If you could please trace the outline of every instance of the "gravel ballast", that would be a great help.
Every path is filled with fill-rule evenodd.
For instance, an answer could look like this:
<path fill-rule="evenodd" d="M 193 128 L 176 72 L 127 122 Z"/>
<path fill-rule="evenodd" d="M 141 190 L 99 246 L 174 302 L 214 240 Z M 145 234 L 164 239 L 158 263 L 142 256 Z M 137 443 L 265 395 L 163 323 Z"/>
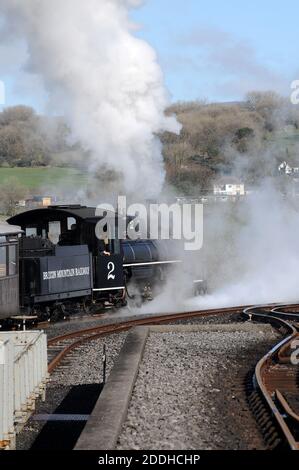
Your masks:
<path fill-rule="evenodd" d="M 56 409 L 70 392 L 74 386 L 81 384 L 97 383 L 101 382 L 103 373 L 102 368 L 102 363 L 103 345 L 106 344 L 107 358 L 107 377 L 108 377 L 115 360 L 121 348 L 126 337 L 126 333 L 109 335 L 85 344 L 78 350 L 74 352 L 74 356 L 68 356 L 61 367 L 52 374 L 51 379 L 47 387 L 46 401 L 44 403 L 39 400 L 37 403 L 36 414 L 49 414 L 54 413 Z M 61 335 L 82 329 L 89 328 L 106 324 L 122 322 L 128 318 L 128 315 L 118 314 L 114 312 L 109 312 L 99 317 L 90 316 L 79 318 L 74 318 L 69 321 L 49 324 L 45 331 L 49 339 Z M 45 423 L 35 421 L 31 418 L 26 424 L 22 432 L 17 435 L 17 448 L 21 450 L 24 449 L 29 449 L 33 442 Z M 203 317 L 197 320 L 199 324 L 219 322 L 225 321 L 231 322 L 237 315 L 228 313 L 220 317 Z M 141 314 L 139 315 L 135 313 L 130 316 L 133 319 L 150 317 L 153 315 Z"/>
<path fill-rule="evenodd" d="M 264 443 L 246 401 L 244 382 L 247 373 L 277 340 L 277 335 L 270 326 L 252 324 L 245 332 L 241 324 L 234 325 L 215 326 L 209 331 L 198 331 L 151 333 L 148 339 L 131 400 L 127 417 L 116 447 L 120 450 L 135 449 L 149 450 L 153 449 L 162 450 L 176 449 L 180 450 L 213 449 L 264 449 Z"/>
<path fill-rule="evenodd" d="M 106 372 L 108 376 L 113 366 L 115 360 L 118 355 L 126 337 L 127 333 L 121 333 L 117 334 L 111 334 L 101 338 L 84 343 L 80 348 L 75 349 L 73 353 L 69 354 L 58 368 L 53 373 L 51 376 L 50 388 L 56 385 L 71 386 L 82 384 L 98 383 L 102 381 L 103 375 L 103 347 L 106 346 L 107 367 Z"/>
<path fill-rule="evenodd" d="M 126 333 L 110 335 L 85 343 L 71 355 L 67 357 L 57 369 L 53 373 L 47 386 L 46 398 L 46 402 L 37 401 L 36 413 L 41 415 L 54 413 L 57 408 L 74 388 L 79 385 L 94 384 L 100 384 L 103 377 L 103 364 L 102 360 L 103 354 L 103 346 L 106 345 L 107 366 L 106 373 L 108 377 L 126 337 Z M 44 425 L 45 421 L 35 421 L 33 416 L 26 424 L 22 432 L 17 435 L 17 449 L 22 450 L 29 449 Z"/>
<path fill-rule="evenodd" d="M 55 323 L 49 323 L 45 328 L 45 332 L 49 339 L 65 334 L 74 332 L 80 329 L 87 329 L 97 327 L 103 325 L 116 324 L 131 320 L 147 319 L 159 315 L 159 313 L 148 314 L 142 313 L 118 312 L 118 313 L 111 311 L 102 315 L 96 316 L 92 316 L 72 317 L 67 321 L 62 321 Z M 239 314 L 228 312 L 221 315 L 214 314 L 216 315 L 197 317 L 192 320 L 190 319 L 175 321 L 174 324 L 183 324 L 187 323 L 198 324 L 221 324 L 239 321 L 244 321 Z"/>

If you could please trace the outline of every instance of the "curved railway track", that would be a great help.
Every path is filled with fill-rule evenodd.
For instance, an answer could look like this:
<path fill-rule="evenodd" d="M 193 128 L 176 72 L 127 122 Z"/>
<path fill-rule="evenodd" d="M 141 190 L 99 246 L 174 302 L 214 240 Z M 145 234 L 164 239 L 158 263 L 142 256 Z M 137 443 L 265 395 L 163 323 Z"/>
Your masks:
<path fill-rule="evenodd" d="M 251 319 L 270 323 L 281 331 L 285 335 L 284 339 L 270 350 L 257 364 L 252 381 L 249 385 L 248 399 L 254 414 L 259 423 L 265 439 L 269 448 L 287 447 L 293 450 L 299 450 L 299 322 L 299 313 L 290 311 L 297 306 L 280 305 L 273 308 L 265 308 L 261 306 L 251 307 L 244 310 L 244 315 Z"/>
<path fill-rule="evenodd" d="M 48 341 L 49 360 L 49 372 L 52 373 L 69 353 L 78 348 L 84 343 L 98 338 L 105 335 L 126 331 L 133 327 L 152 324 L 159 324 L 182 320 L 219 315 L 232 314 L 243 314 L 247 319 L 270 323 L 283 334 L 284 339 L 271 349 L 257 364 L 253 375 L 247 384 L 248 401 L 263 433 L 268 448 L 272 449 L 280 447 L 287 447 L 293 450 L 299 450 L 299 352 L 294 354 L 294 344 L 299 351 L 299 305 L 270 304 L 265 306 L 239 307 L 207 310 L 159 315 L 150 317 L 124 321 L 120 323 L 113 323 L 73 332 L 53 338 Z M 298 359 L 298 363 L 292 363 L 294 357 Z"/>
<path fill-rule="evenodd" d="M 113 323 L 76 331 L 52 338 L 48 342 L 48 352 L 49 362 L 48 369 L 50 374 L 58 367 L 61 362 L 70 352 L 79 347 L 84 343 L 90 341 L 97 339 L 102 336 L 109 334 L 118 333 L 128 330 L 136 326 L 142 326 L 152 324 L 159 324 L 182 320 L 219 315 L 232 314 L 241 314 L 245 307 L 232 307 L 234 308 L 229 308 L 205 310 L 190 312 L 166 314 L 131 320 L 129 320 L 119 323 Z"/>

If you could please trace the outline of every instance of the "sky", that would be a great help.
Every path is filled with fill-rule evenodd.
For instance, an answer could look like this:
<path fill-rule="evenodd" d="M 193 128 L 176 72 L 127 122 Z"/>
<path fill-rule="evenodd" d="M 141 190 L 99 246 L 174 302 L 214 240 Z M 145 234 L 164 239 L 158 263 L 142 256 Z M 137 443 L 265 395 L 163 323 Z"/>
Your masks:
<path fill-rule="evenodd" d="M 284 95 L 289 95 L 291 82 L 299 78 L 299 26 L 299 2 L 294 0 L 253 0 L 249 2 L 215 0 L 148 0 L 141 6 L 130 13 L 138 28 L 134 33 L 151 44 L 157 53 L 171 101 L 187 101 L 204 99 L 210 101 L 229 101 L 243 99 L 247 92 L 254 90 L 267 90 L 272 89 Z M 39 78 L 20 71 L 20 66 L 26 56 L 26 47 L 15 49 L 12 44 L 10 52 L 2 45 L 0 35 L 0 80 L 4 81 L 6 89 L 6 106 L 22 103 L 32 105 L 41 111 L 45 107 L 46 97 Z"/>
<path fill-rule="evenodd" d="M 151 43 L 156 50 L 164 72 L 166 84 L 174 101 L 183 100 L 206 99 L 210 101 L 227 101 L 240 99 L 251 89 L 273 89 L 288 96 L 291 81 L 299 78 L 299 30 L 298 26 L 299 16 L 299 2 L 295 0 L 253 0 L 249 2 L 215 0 L 150 0 L 144 6 L 134 13 L 134 19 L 144 27 L 138 34 Z"/>

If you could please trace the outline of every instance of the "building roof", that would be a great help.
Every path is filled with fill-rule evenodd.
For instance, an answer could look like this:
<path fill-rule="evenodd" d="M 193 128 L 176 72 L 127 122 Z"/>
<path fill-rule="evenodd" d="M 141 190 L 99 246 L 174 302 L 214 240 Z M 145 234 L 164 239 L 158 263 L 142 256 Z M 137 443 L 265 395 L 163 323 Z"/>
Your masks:
<path fill-rule="evenodd" d="M 22 231 L 19 227 L 7 224 L 8 223 L 0 223 L 0 236 L 12 235 L 16 235 L 22 233 Z"/>
<path fill-rule="evenodd" d="M 220 185 L 224 185 L 229 184 L 240 185 L 244 184 L 244 182 L 235 177 L 231 176 L 224 176 L 222 177 L 213 184 L 217 186 Z"/>

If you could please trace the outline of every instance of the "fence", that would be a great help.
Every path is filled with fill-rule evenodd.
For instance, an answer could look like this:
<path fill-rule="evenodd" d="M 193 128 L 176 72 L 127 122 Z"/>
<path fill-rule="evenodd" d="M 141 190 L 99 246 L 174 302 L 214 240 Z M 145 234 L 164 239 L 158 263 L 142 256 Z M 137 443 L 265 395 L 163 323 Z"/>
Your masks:
<path fill-rule="evenodd" d="M 42 397 L 44 400 L 46 384 L 48 376 L 47 367 L 47 342 L 46 335 L 41 331 L 23 331 L 19 332 L 0 332 L 0 448 L 14 448 L 15 442 L 15 435 L 22 427 L 32 412 L 35 408 L 35 402 L 38 397 Z"/>

